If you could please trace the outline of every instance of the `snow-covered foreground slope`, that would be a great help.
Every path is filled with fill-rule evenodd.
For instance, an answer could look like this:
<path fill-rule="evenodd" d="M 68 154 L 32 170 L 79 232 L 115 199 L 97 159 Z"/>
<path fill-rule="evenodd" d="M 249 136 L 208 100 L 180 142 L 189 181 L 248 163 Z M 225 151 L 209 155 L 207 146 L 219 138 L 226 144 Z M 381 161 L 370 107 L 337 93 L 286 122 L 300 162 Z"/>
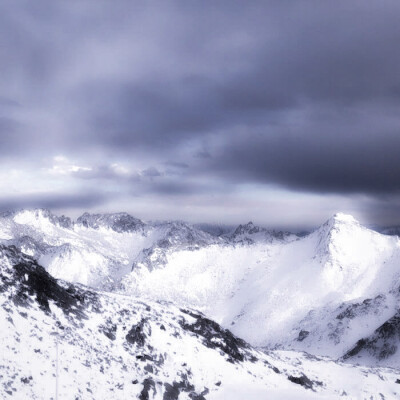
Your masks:
<path fill-rule="evenodd" d="M 0 341 L 1 345 L 0 380 L 1 398 L 36 399 L 54 399 L 58 382 L 58 399 L 161 399 L 165 400 L 188 399 L 204 400 L 231 399 L 335 399 L 339 398 L 360 399 L 397 399 L 400 393 L 396 370 L 381 368 L 362 368 L 318 358 L 302 353 L 275 351 L 265 353 L 258 351 L 211 320 L 196 312 L 163 302 L 147 302 L 121 295 L 98 292 L 85 287 L 55 280 L 31 258 L 19 252 L 16 248 L 0 246 Z"/>

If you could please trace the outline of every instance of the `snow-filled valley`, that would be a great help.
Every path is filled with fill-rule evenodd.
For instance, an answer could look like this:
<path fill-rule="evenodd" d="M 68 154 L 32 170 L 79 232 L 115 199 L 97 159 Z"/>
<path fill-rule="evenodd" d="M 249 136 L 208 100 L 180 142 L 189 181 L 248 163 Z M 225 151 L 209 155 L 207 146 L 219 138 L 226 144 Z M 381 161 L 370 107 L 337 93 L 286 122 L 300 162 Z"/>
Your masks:
<path fill-rule="evenodd" d="M 221 399 L 310 398 L 395 399 L 400 391 L 400 381 L 396 383 L 400 360 L 400 241 L 398 237 L 381 234 L 362 226 L 351 216 L 338 213 L 321 226 L 305 236 L 267 230 L 250 223 L 238 227 L 230 232 L 216 235 L 182 222 L 145 223 L 127 214 L 84 214 L 75 221 L 38 209 L 0 214 L 1 270 L 1 340 L 3 351 L 0 373 L 6 398 L 50 398 L 53 392 L 46 386 L 55 384 L 55 342 L 59 343 L 59 398 Z"/>

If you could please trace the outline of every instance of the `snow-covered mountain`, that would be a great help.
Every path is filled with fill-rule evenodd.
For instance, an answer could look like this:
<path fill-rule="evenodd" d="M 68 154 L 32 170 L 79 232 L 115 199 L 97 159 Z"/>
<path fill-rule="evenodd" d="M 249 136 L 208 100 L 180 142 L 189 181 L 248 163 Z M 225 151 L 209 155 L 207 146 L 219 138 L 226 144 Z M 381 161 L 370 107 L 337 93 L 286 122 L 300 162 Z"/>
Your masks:
<path fill-rule="evenodd" d="M 286 233 L 270 231 L 250 223 L 238 227 L 230 232 L 216 235 L 182 222 L 145 223 L 127 214 L 85 214 L 75 222 L 65 217 L 58 217 L 45 210 L 26 210 L 19 212 L 3 214 L 0 219 L 0 241 L 6 245 L 14 245 L 23 252 L 35 258 L 54 277 L 150 301 L 168 301 L 183 307 L 196 309 L 255 346 L 271 349 L 288 349 L 366 364 L 400 367 L 400 358 L 397 319 L 400 307 L 400 239 L 396 236 L 387 236 L 363 227 L 352 216 L 337 214 L 316 230 L 303 237 Z"/>
<path fill-rule="evenodd" d="M 267 242 L 280 241 L 289 241 L 294 239 L 296 236 L 288 232 L 275 231 L 266 229 L 255 225 L 251 221 L 246 224 L 238 226 L 232 233 L 225 235 L 230 242 L 244 244 L 253 244 L 259 242 L 263 243 Z"/>
<path fill-rule="evenodd" d="M 153 302 L 116 294 L 100 292 L 84 286 L 54 279 L 37 262 L 14 247 L 0 246 L 0 340 L 1 344 L 0 383 L 1 398 L 36 399 L 120 399 L 206 400 L 237 399 L 257 400 L 266 398 L 283 399 L 333 399 L 340 398 L 396 399 L 400 393 L 400 387 L 397 372 L 391 369 L 358 367 L 300 353 L 277 351 L 264 352 L 257 350 L 200 313 L 165 302 Z"/>
<path fill-rule="evenodd" d="M 104 214 L 91 214 L 86 212 L 76 220 L 76 226 L 82 226 L 86 228 L 91 228 L 97 230 L 102 228 L 120 233 L 129 232 L 143 232 L 145 224 L 141 220 L 137 219 L 126 213 Z"/>
<path fill-rule="evenodd" d="M 372 333 L 396 314 L 399 308 L 400 266 L 400 243 L 398 238 L 382 235 L 363 227 L 351 216 L 337 214 L 315 231 L 301 239 L 283 235 L 280 240 L 246 241 L 227 246 L 209 245 L 196 252 L 184 251 L 171 253 L 163 268 L 151 271 L 147 268 L 136 269 L 123 280 L 125 292 L 154 299 L 160 298 L 194 307 L 199 309 L 254 345 L 272 348 L 289 348 L 338 358 L 348 353 L 358 341 Z M 385 357 L 376 356 L 372 361 L 385 365 L 400 365 L 394 351 Z M 251 227 L 247 230 L 257 235 L 261 232 Z M 246 229 L 239 227 L 236 238 Z"/>
<path fill-rule="evenodd" d="M 269 242 L 283 238 L 287 239 L 289 235 L 277 232 L 271 232 L 255 226 L 250 223 L 244 226 L 240 225 L 234 232 L 218 236 L 180 221 L 146 223 L 125 213 L 103 214 L 93 214 L 85 213 L 75 221 L 65 216 L 59 217 L 44 209 L 24 210 L 0 214 L 0 242 L 9 245 L 14 245 L 22 251 L 40 261 L 53 276 L 98 288 L 115 289 L 123 278 L 133 269 L 144 267 L 150 270 L 157 269 L 165 265 L 170 254 L 182 251 L 194 251 L 212 245 L 228 246 L 237 243 Z"/>
<path fill-rule="evenodd" d="M 55 277 L 99 288 L 114 289 L 124 275 L 129 273 L 139 262 L 150 269 L 162 266 L 167 253 L 183 249 L 194 250 L 212 243 L 219 243 L 224 241 L 182 222 L 174 222 L 147 224 L 125 213 L 107 214 L 93 214 L 85 213 L 74 222 L 66 217 L 57 217 L 48 210 L 39 209 L 2 213 L 0 217 L 0 242 L 9 245 L 14 245 L 26 254 L 33 256 Z"/>

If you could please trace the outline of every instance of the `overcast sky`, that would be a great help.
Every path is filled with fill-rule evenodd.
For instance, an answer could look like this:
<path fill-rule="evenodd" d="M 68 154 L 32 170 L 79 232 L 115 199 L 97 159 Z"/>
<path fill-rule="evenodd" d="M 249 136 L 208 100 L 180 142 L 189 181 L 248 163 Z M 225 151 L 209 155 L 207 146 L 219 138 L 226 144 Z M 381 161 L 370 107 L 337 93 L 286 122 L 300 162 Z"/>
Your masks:
<path fill-rule="evenodd" d="M 350 213 L 365 223 L 388 225 L 400 223 L 400 1 L 301 1 L 159 1 L 4 1 L 0 5 L 0 210 L 42 206 L 74 217 L 84 211 L 127 211 L 142 219 L 182 219 L 194 222 L 238 223 L 248 221 L 276 227 L 307 227 L 317 225 L 339 210 Z"/>

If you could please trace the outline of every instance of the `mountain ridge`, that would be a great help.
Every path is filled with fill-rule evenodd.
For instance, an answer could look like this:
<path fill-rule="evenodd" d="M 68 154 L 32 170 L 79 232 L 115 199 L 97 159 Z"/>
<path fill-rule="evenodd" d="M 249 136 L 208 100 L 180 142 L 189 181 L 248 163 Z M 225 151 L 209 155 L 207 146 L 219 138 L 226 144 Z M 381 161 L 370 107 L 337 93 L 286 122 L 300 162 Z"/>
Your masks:
<path fill-rule="evenodd" d="M 350 352 L 358 341 L 369 337 L 383 324 L 395 315 L 399 307 L 400 267 L 400 243 L 398 237 L 382 235 L 363 226 L 352 217 L 345 214 L 336 214 L 314 231 L 303 237 L 283 233 L 279 235 L 251 223 L 240 225 L 230 233 L 216 236 L 196 228 L 192 225 L 177 221 L 145 223 L 125 213 L 102 214 L 83 214 L 80 223 L 62 223 L 48 211 L 40 210 L 1 214 L 0 219 L 0 242 L 6 245 L 13 245 L 40 262 L 54 277 L 108 291 L 141 298 L 147 301 L 167 301 L 201 311 L 207 316 L 255 346 L 306 351 L 319 356 L 341 357 Z M 373 361 L 381 365 L 400 365 L 396 353 Z"/>

